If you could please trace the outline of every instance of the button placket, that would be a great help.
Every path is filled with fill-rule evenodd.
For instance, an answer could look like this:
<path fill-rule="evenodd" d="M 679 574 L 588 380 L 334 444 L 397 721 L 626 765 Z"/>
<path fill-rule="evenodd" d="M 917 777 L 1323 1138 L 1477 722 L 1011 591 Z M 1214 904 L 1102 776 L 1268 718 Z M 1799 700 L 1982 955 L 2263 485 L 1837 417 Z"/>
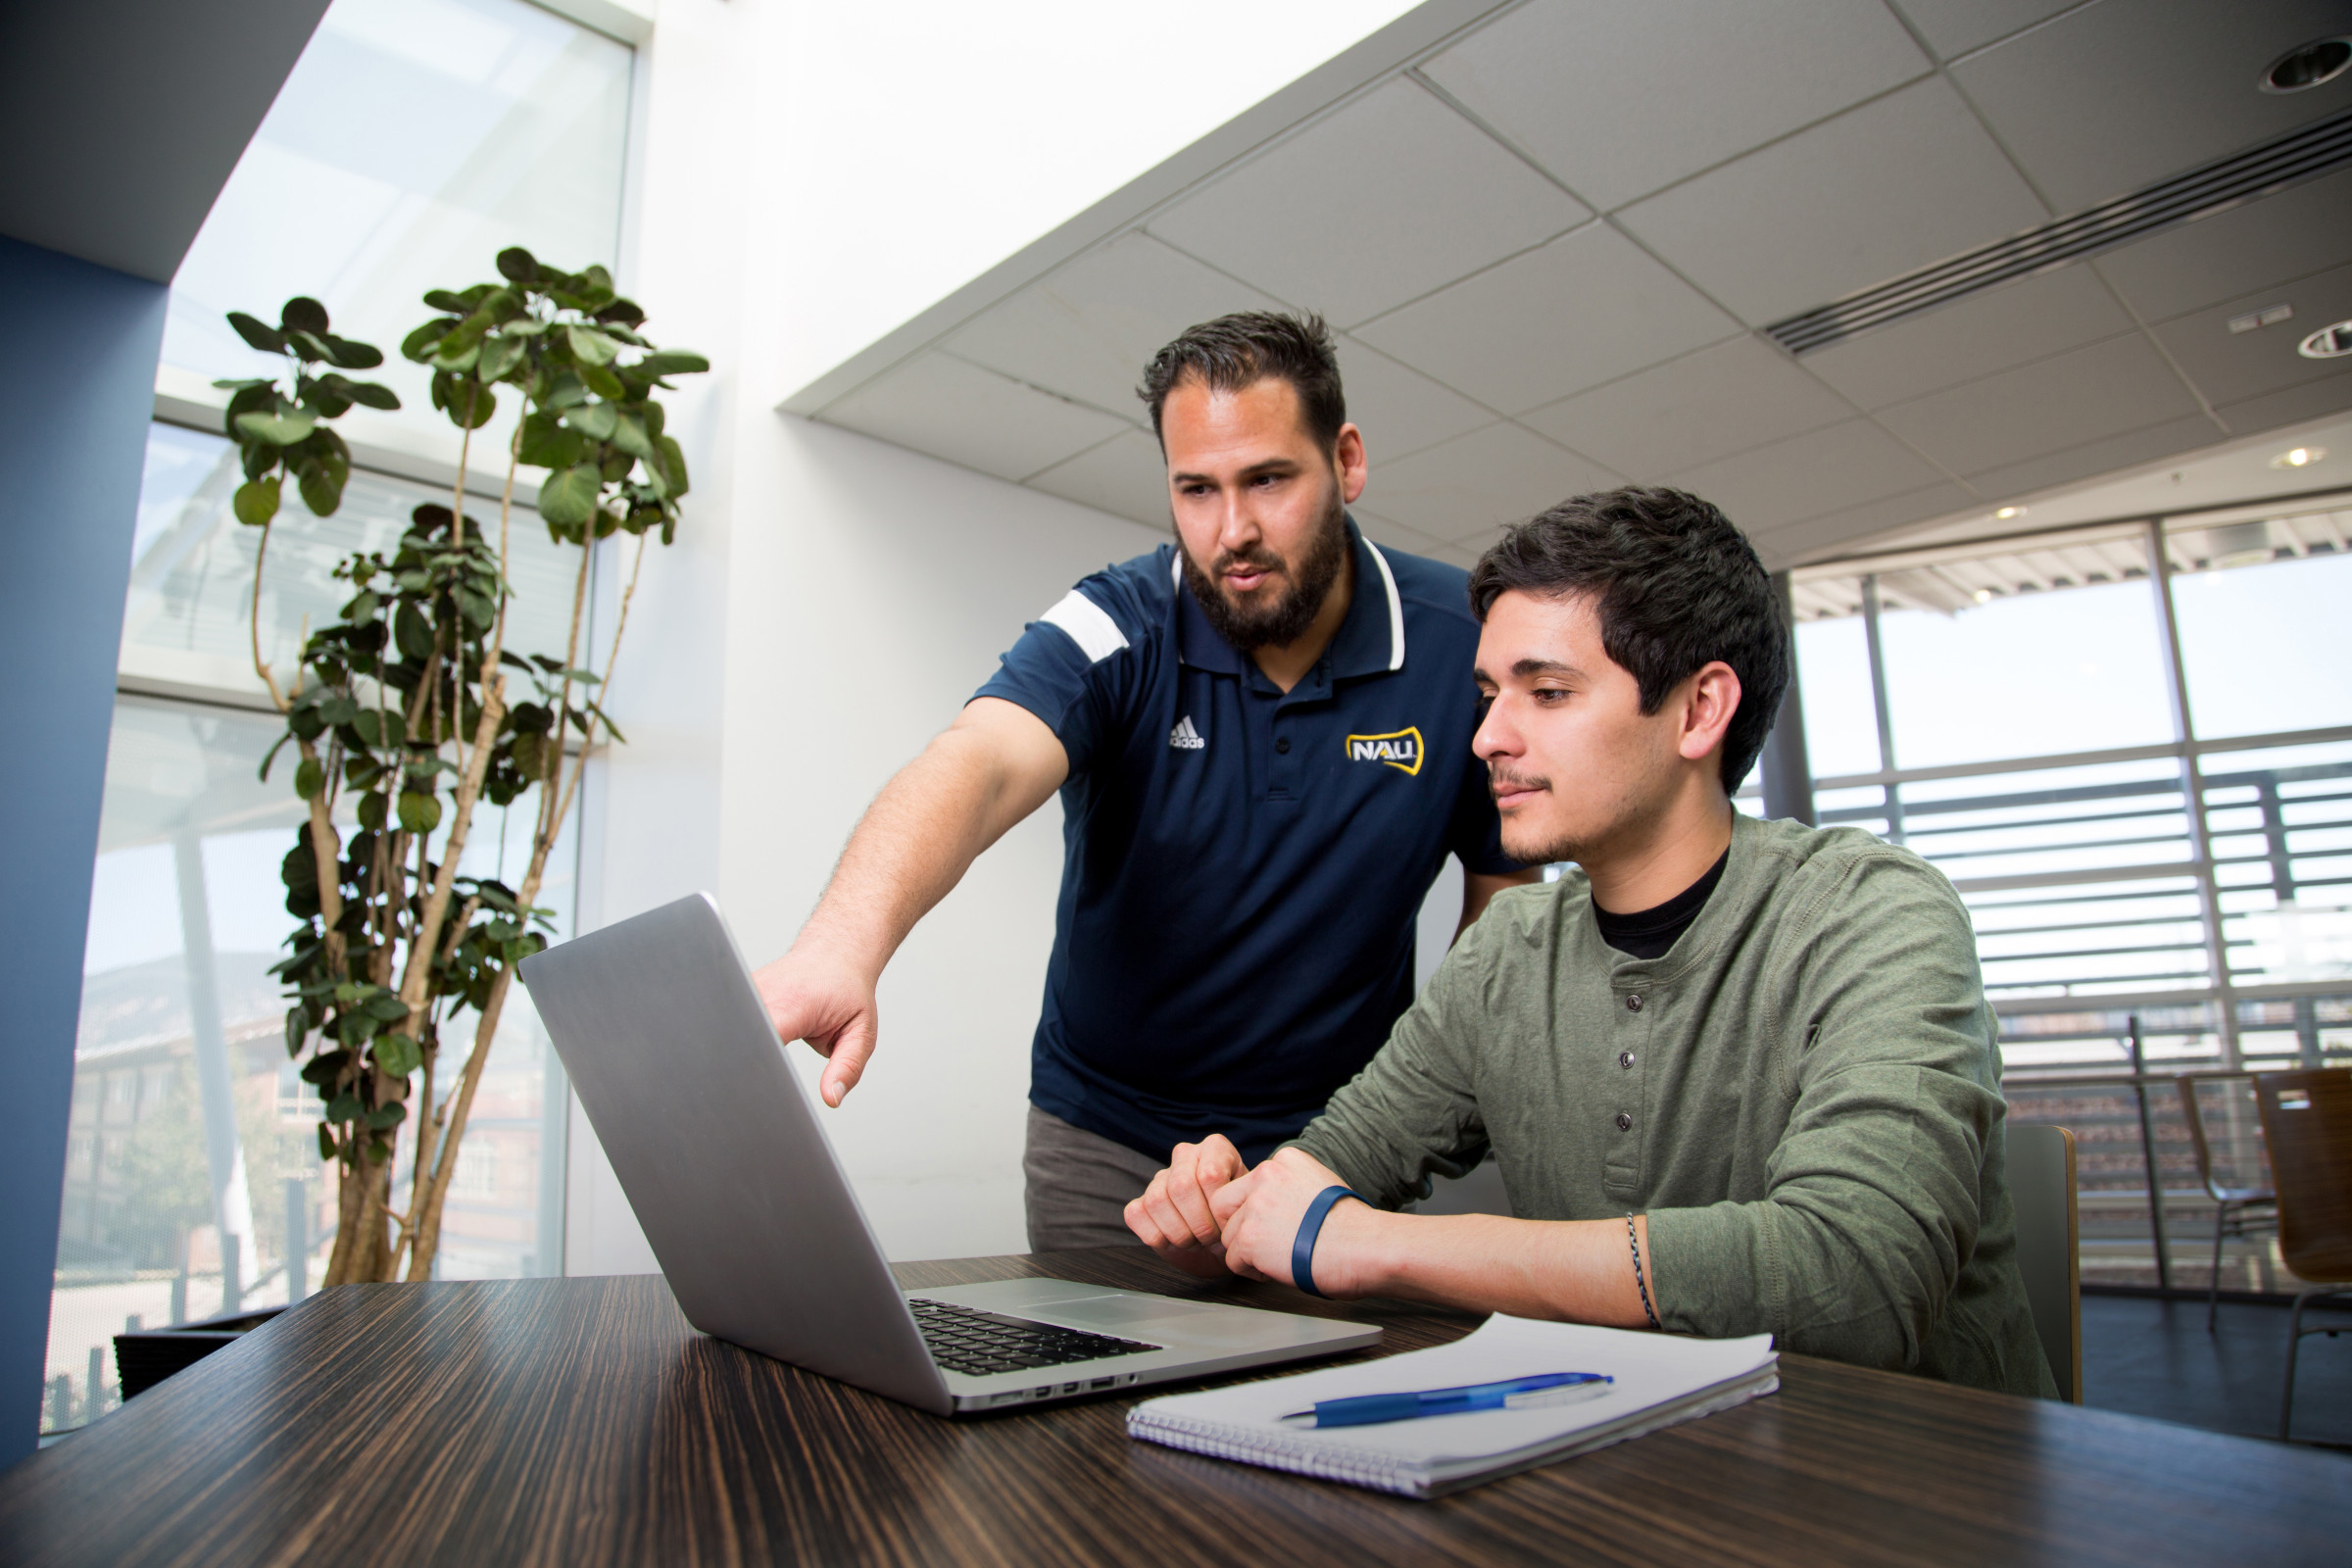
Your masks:
<path fill-rule="evenodd" d="M 1609 1066 L 1604 1069 L 1606 1089 L 1601 1097 L 1610 1148 L 1605 1163 L 1605 1180 L 1619 1198 L 1630 1200 L 1641 1189 L 1646 1118 L 1646 1099 L 1642 1089 L 1646 1040 L 1657 998 L 1647 987 L 1620 992 L 1606 1048 Z"/>

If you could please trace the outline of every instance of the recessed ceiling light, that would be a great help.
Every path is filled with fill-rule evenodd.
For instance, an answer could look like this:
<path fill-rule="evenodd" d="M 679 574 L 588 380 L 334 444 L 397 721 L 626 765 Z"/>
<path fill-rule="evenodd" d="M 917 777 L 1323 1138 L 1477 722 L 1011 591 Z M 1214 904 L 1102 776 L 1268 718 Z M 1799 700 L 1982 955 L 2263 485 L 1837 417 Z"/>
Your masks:
<path fill-rule="evenodd" d="M 2327 455 L 2327 449 L 2319 446 L 2298 446 L 2275 456 L 2269 466 L 2278 469 L 2289 469 L 2300 468 L 2322 461 Z"/>
<path fill-rule="evenodd" d="M 2021 506 L 2006 506 L 1996 510 L 1993 515 L 1996 520 L 2007 520 L 2026 514 L 2028 508 Z"/>
<path fill-rule="evenodd" d="M 1981 588 L 1974 593 L 1975 602 L 1981 605 L 1989 603 L 1993 597 L 1992 591 Z"/>
<path fill-rule="evenodd" d="M 2342 74 L 2352 63 L 2352 38 L 2337 36 L 2311 41 L 2281 55 L 2267 68 L 2257 84 L 2260 91 L 2276 94 L 2298 92 L 2326 83 Z"/>

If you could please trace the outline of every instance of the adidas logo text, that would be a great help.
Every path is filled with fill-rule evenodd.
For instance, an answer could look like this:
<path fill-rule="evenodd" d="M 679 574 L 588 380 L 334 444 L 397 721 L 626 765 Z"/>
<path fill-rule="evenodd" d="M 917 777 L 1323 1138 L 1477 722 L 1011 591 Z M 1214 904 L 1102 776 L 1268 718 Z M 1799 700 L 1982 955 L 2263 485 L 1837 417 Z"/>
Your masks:
<path fill-rule="evenodd" d="M 1189 714 L 1179 720 L 1169 734 L 1170 748 L 1184 750 L 1198 750 L 1205 748 L 1205 740 L 1197 730 Z"/>

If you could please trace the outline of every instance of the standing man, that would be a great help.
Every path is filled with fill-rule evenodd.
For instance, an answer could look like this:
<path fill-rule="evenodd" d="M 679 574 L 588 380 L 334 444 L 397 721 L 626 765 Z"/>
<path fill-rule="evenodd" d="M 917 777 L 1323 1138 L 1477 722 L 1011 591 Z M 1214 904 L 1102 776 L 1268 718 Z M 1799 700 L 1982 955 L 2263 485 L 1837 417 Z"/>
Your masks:
<path fill-rule="evenodd" d="M 1192 327 L 1153 358 L 1142 388 L 1165 456 L 1176 542 L 1088 577 L 1031 625 L 956 720 L 884 788 L 852 837 L 823 899 L 787 955 L 757 977 L 777 1032 L 828 1054 L 820 1093 L 838 1106 L 876 1047 L 875 983 L 898 944 L 989 845 L 1058 790 L 1063 795 L 1066 861 L 1033 1063 L 1025 1162 L 1029 1242 L 1036 1250 L 1132 1242 L 1122 1214 L 1178 1144 L 1219 1133 L 1256 1157 L 1295 1135 L 1373 1054 L 1411 1001 L 1416 912 L 1448 853 L 1464 862 L 1464 929 L 1502 886 L 1535 879 L 1503 857 L 1485 769 L 1470 753 L 1479 702 L 1470 676 L 1478 633 L 1461 569 L 1372 546 L 1345 514 L 1368 478 L 1364 443 L 1346 414 L 1336 360 L 1321 319 L 1250 313 Z"/>

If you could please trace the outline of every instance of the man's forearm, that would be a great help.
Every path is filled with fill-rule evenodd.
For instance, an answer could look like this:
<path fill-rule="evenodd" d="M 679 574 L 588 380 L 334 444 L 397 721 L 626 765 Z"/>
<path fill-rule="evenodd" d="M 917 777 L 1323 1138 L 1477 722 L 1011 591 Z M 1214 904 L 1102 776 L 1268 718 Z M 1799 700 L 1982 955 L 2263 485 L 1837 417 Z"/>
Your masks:
<path fill-rule="evenodd" d="M 1315 1249 L 1314 1273 L 1348 1295 L 1382 1296 L 1428 1301 L 1467 1310 L 1628 1328 L 1647 1327 L 1625 1221 L 1531 1221 L 1489 1215 L 1426 1216 L 1391 1213 L 1355 1203 L 1341 1203 L 1328 1217 Z M 1649 1269 L 1645 1217 L 1633 1221 L 1644 1270 Z"/>

